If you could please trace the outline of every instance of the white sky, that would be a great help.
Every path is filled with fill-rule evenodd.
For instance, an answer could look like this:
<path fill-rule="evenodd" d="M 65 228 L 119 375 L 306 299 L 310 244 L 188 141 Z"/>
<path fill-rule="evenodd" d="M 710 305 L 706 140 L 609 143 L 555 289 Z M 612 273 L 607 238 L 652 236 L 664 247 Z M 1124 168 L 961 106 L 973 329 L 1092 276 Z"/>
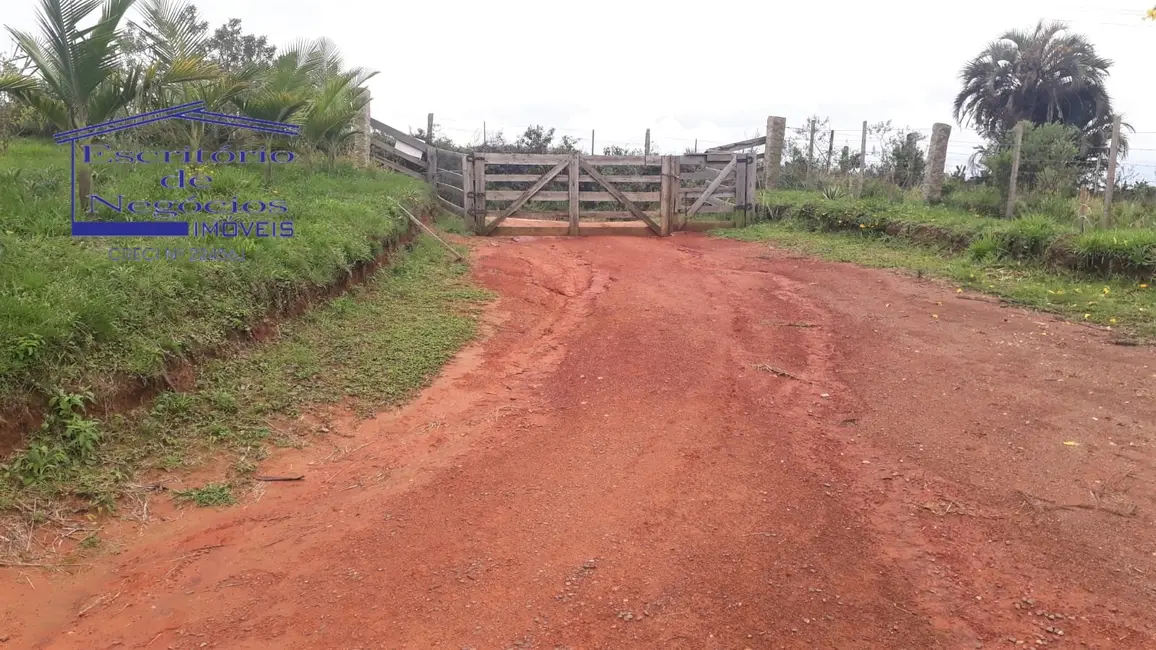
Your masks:
<path fill-rule="evenodd" d="M 578 137 L 588 150 L 592 128 L 598 150 L 607 143 L 641 147 L 647 127 L 660 151 L 675 153 L 695 144 L 702 148 L 764 133 L 767 115 L 785 115 L 789 127 L 802 125 L 809 114 L 830 118 L 837 148 L 847 144 L 856 151 L 861 121 L 892 120 L 895 126 L 928 130 L 935 121 L 953 126 L 948 168 L 963 163 L 980 138 L 956 125 L 950 114 L 960 68 L 991 40 L 1010 28 L 1031 28 L 1039 18 L 1064 20 L 1094 43 L 1100 54 L 1114 61 L 1108 86 L 1117 109 L 1136 129 L 1127 166 L 1144 178 L 1156 178 L 1156 90 L 1151 69 L 1156 56 L 1156 23 L 1140 20 L 1152 0 L 973 0 L 964 4 L 912 0 L 784 3 L 731 0 L 694 3 L 587 0 L 571 5 L 524 0 L 443 0 L 438 3 L 355 0 L 195 0 L 211 29 L 231 18 L 241 18 L 244 32 L 268 35 L 277 46 L 301 37 L 328 36 L 339 45 L 348 63 L 381 71 L 371 82 L 374 118 L 403 129 L 424 127 L 428 111 L 455 141 L 480 141 L 483 121 L 490 133 L 502 129 L 510 139 L 531 123 L 557 127 L 559 133 Z M 2 23 L 35 30 L 33 0 L 0 0 Z"/>

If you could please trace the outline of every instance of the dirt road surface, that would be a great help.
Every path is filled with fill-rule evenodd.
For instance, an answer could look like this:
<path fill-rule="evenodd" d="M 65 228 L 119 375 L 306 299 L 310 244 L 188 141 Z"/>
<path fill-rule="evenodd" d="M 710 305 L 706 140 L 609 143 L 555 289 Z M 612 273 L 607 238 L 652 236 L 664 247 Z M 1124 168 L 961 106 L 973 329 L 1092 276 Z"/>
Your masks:
<path fill-rule="evenodd" d="M 501 295 L 486 316 L 486 337 L 464 351 L 417 401 L 368 421 L 341 420 L 327 445 L 277 452 L 260 470 L 266 474 L 306 474 L 303 482 L 266 483 L 243 505 L 220 510 L 174 509 L 157 497 L 151 523 L 115 527 L 123 550 L 66 573 L 4 568 L 0 648 L 686 648 L 1156 648 L 1156 546 L 1153 439 L 1156 357 L 1151 349 L 1110 345 L 1103 333 L 894 274 L 814 261 L 758 245 L 681 235 L 664 240 L 627 237 L 473 240 L 476 279 Z"/>

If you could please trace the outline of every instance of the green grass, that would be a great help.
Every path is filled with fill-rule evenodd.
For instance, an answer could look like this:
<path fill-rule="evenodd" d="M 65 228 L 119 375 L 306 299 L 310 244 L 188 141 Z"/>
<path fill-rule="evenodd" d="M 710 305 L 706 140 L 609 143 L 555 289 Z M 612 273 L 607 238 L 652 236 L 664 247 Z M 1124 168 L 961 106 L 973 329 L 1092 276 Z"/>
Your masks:
<path fill-rule="evenodd" d="M 150 405 L 95 423 L 100 436 L 89 455 L 66 454 L 71 462 L 51 463 L 41 473 L 18 470 L 31 448 L 68 449 L 72 441 L 61 426 L 39 432 L 0 476 L 0 508 L 12 508 L 21 503 L 78 499 L 81 505 L 103 509 L 113 508 L 134 477 L 147 470 L 166 472 L 200 464 L 205 458 L 223 455 L 232 460 L 225 480 L 234 489 L 243 483 L 273 446 L 294 447 L 309 443 L 314 432 L 296 430 L 297 416 L 319 405 L 341 404 L 365 415 L 398 404 L 420 389 L 461 346 L 474 336 L 480 306 L 490 295 L 468 284 L 466 263 L 456 261 L 432 239 L 423 235 L 388 266 L 381 267 L 366 283 L 283 324 L 279 338 L 258 345 L 237 345 L 223 358 L 205 361 L 200 367 L 195 388 L 187 392 L 163 392 Z M 63 417 L 80 418 L 69 410 L 81 411 L 83 399 L 65 396 L 57 406 Z M 201 504 L 204 489 L 187 495 Z"/>
<path fill-rule="evenodd" d="M 200 507 L 226 506 L 236 504 L 236 499 L 229 484 L 221 483 L 210 483 L 198 488 L 193 488 L 186 490 L 174 492 L 174 496 L 178 502 L 192 503 Z"/>
<path fill-rule="evenodd" d="M 1074 273 L 1046 269 L 1039 264 L 1028 261 L 977 256 L 970 251 L 959 253 L 932 246 L 917 245 L 905 239 L 864 234 L 860 232 L 815 232 L 805 225 L 790 221 L 765 222 L 743 229 L 715 231 L 715 235 L 744 241 L 767 242 L 833 261 L 848 262 L 878 268 L 902 269 L 919 275 L 949 279 L 958 287 L 995 295 L 1013 303 L 1065 316 L 1074 320 L 1115 327 L 1148 339 L 1156 337 L 1156 288 L 1147 283 L 1120 278 L 1107 280 L 1090 278 Z"/>
<path fill-rule="evenodd" d="M 814 192 L 792 191 L 775 191 L 761 193 L 760 201 L 767 216 L 773 220 L 787 219 L 808 230 L 819 232 L 853 231 L 896 236 L 917 243 L 959 250 L 969 249 L 977 259 L 1027 260 L 1102 277 L 1125 276 L 1150 280 L 1156 272 L 1156 229 L 1146 228 L 1079 232 L 1074 225 L 1062 223 L 1043 214 L 1031 214 L 1012 220 L 991 218 L 944 205 L 928 206 L 916 201 L 895 201 L 883 198 L 829 200 Z"/>
<path fill-rule="evenodd" d="M 372 260 L 382 249 L 383 243 L 406 229 L 405 218 L 389 200 L 389 196 L 411 204 L 429 200 L 420 182 L 401 175 L 357 170 L 350 167 L 311 171 L 304 162 L 275 166 L 272 183 L 265 187 L 260 168 L 236 165 L 208 166 L 198 172 L 214 178 L 200 199 L 284 199 L 289 210 L 283 217 L 295 221 L 293 238 L 83 239 L 69 237 L 69 186 L 67 149 L 49 143 L 16 139 L 0 160 L 0 409 L 58 389 L 75 390 L 90 386 L 98 395 L 115 381 L 159 376 L 167 360 L 224 344 L 230 331 L 243 331 L 264 315 L 340 278 L 358 263 Z M 183 201 L 191 192 L 159 188 L 159 178 L 176 170 L 176 165 L 97 165 L 96 191 L 106 198 Z M 128 262 L 109 260 L 109 247 L 230 247 L 245 255 L 245 262 Z"/>

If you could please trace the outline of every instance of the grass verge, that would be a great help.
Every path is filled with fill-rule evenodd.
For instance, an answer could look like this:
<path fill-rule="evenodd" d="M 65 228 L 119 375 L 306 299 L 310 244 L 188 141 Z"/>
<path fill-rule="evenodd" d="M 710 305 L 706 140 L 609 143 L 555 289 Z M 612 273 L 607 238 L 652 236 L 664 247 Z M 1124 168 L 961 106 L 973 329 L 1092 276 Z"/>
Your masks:
<path fill-rule="evenodd" d="M 1082 277 L 1078 274 L 1048 269 L 1037 263 L 1011 259 L 976 258 L 969 254 L 931 245 L 918 245 L 902 238 L 864 234 L 859 232 L 816 232 L 807 225 L 788 220 L 759 223 L 748 228 L 714 231 L 715 235 L 744 241 L 767 242 L 833 261 L 856 263 L 870 267 L 904 269 L 923 275 L 949 279 L 959 287 L 995 295 L 1015 304 L 1061 315 L 1075 320 L 1113 327 L 1148 340 L 1156 339 L 1156 289 L 1147 283 L 1121 278 L 1105 280 Z"/>
<path fill-rule="evenodd" d="M 221 505 L 229 502 L 273 446 L 299 446 L 309 440 L 286 424 L 317 405 L 342 404 L 367 415 L 403 401 L 423 386 L 475 334 L 477 317 L 489 294 L 468 284 L 466 263 L 456 262 L 433 239 L 423 235 L 362 285 L 283 324 L 278 338 L 256 345 L 237 345 L 230 355 L 202 364 L 193 391 L 161 393 L 153 403 L 97 422 L 84 416 L 85 397 L 60 393 L 49 426 L 36 434 L 0 475 L 0 508 L 31 521 L 45 521 L 44 512 L 65 504 L 89 511 L 113 511 L 143 471 L 171 472 L 224 456 L 229 466 L 221 480 L 177 494 L 179 499 L 201 505 Z M 88 433 L 83 444 L 76 442 L 77 431 Z"/>
<path fill-rule="evenodd" d="M 70 237 L 68 150 L 46 142 L 17 139 L 0 159 L 0 413 L 15 412 L 61 390 L 78 394 L 90 389 L 100 399 L 133 384 L 138 386 L 163 376 L 167 364 L 225 344 L 232 333 L 244 332 L 266 316 L 330 286 L 361 263 L 370 262 L 408 227 L 390 197 L 411 205 L 430 201 L 422 183 L 402 175 L 355 169 L 347 165 L 312 169 L 304 162 L 278 166 L 267 184 L 258 165 L 185 166 L 158 164 L 96 165 L 95 191 L 106 200 L 173 202 L 176 206 L 193 196 L 201 204 L 283 200 L 288 212 L 255 214 L 233 213 L 226 206 L 212 219 L 206 213 L 117 214 L 98 204 L 98 214 L 77 214 L 83 220 L 173 219 L 207 221 L 226 219 L 253 222 L 294 222 L 292 237 L 78 238 Z M 216 248 L 234 250 L 244 261 L 205 262 L 187 258 L 156 261 L 124 261 L 109 249 L 158 248 Z M 181 169 L 213 181 L 203 190 L 161 188 L 160 179 Z"/>
<path fill-rule="evenodd" d="M 1068 224 L 1062 224 L 1042 215 L 1032 215 L 1010 220 L 985 217 L 944 206 L 932 206 L 880 199 L 825 198 L 813 192 L 791 191 L 762 192 L 760 199 L 762 212 L 772 220 L 788 219 L 809 230 L 821 232 L 857 231 L 867 234 L 883 234 L 958 251 L 966 251 L 976 259 L 1025 260 L 1060 269 L 1104 277 L 1123 276 L 1151 280 L 1156 273 L 1156 230 L 1149 228 L 1079 232 Z"/>

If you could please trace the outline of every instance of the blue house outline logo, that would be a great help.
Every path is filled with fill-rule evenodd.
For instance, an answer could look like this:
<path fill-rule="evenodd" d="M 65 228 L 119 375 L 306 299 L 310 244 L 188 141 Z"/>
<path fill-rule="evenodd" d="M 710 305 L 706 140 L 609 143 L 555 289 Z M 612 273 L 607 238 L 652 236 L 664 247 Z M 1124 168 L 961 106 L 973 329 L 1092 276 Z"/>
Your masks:
<path fill-rule="evenodd" d="M 190 121 L 229 126 L 278 135 L 291 136 L 300 136 L 300 127 L 293 124 L 214 112 L 204 110 L 205 101 L 196 101 L 180 105 L 130 116 L 67 131 L 58 132 L 55 136 L 56 144 L 70 143 L 71 152 L 70 160 L 71 234 L 75 237 L 189 237 L 190 222 L 166 221 L 140 221 L 122 222 L 76 221 L 76 144 L 78 140 L 135 128 L 151 123 L 175 118 Z"/>

